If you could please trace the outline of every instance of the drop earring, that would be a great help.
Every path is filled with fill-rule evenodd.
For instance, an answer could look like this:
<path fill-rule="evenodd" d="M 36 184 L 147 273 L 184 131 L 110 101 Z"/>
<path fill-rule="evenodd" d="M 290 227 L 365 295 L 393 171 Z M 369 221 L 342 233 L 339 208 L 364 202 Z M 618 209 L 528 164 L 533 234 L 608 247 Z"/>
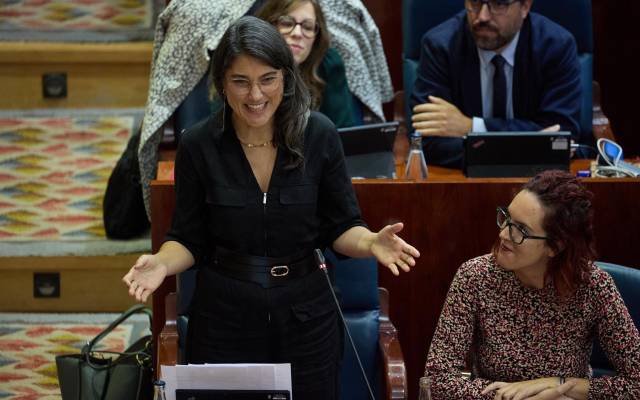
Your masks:
<path fill-rule="evenodd" d="M 226 99 L 223 95 L 223 99 L 222 122 L 222 130 L 224 133 L 225 129 L 226 109 Z"/>

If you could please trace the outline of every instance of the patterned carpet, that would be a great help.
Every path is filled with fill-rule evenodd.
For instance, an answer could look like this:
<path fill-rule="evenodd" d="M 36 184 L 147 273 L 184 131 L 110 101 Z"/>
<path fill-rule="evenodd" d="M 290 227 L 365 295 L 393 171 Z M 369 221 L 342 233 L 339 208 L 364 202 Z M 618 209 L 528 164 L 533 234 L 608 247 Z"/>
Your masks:
<path fill-rule="evenodd" d="M 0 313 L 0 399 L 22 400 L 61 399 L 54 356 L 60 354 L 79 353 L 82 346 L 116 318 L 118 314 L 22 314 Z M 103 340 L 102 349 L 106 350 L 121 351 L 138 338 L 147 333 L 143 328 L 148 325 L 143 316 L 136 316 L 121 325 Z"/>
<path fill-rule="evenodd" d="M 113 41 L 152 40 L 155 20 L 164 5 L 164 0 L 1 0 L 0 5 L 0 40 L 34 40 L 57 41 Z"/>
<path fill-rule="evenodd" d="M 119 158 L 131 133 L 137 126 L 140 115 L 138 111 L 124 110 L 113 113 L 70 110 L 74 116 L 56 115 L 0 116 L 0 241 L 79 241 L 105 238 L 102 216 L 102 201 L 107 181 L 113 167 Z"/>

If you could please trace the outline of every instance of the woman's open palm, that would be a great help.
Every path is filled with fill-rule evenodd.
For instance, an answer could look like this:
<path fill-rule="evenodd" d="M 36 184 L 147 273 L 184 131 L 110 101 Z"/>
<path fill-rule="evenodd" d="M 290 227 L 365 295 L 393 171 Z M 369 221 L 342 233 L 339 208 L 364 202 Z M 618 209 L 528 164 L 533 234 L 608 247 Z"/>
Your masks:
<path fill-rule="evenodd" d="M 407 243 L 397 235 L 403 228 L 403 223 L 397 223 L 392 225 L 387 225 L 376 234 L 376 238 L 371 245 L 371 251 L 378 261 L 390 269 L 395 276 L 399 275 L 399 271 L 398 267 L 404 271 L 409 273 L 411 267 L 415 265 L 415 258 L 421 256 L 417 249 Z"/>
<path fill-rule="evenodd" d="M 140 256 L 134 265 L 122 279 L 129 288 L 129 294 L 137 299 L 138 301 L 145 302 L 150 294 L 154 292 L 161 284 L 165 278 L 167 273 L 166 267 L 158 262 L 155 256 L 149 254 Z"/>

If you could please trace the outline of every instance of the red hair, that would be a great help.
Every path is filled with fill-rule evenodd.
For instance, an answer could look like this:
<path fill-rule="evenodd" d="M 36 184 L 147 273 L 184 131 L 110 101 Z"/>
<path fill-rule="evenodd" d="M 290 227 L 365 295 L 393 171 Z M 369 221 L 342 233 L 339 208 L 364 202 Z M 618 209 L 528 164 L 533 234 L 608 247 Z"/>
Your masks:
<path fill-rule="evenodd" d="M 586 278 L 586 273 L 590 264 L 596 257 L 593 229 L 592 193 L 585 188 L 579 180 L 567 172 L 556 170 L 551 170 L 540 173 L 527 182 L 522 189 L 534 194 L 543 206 L 544 212 L 542 226 L 548 238 L 547 245 L 555 252 L 555 256 L 550 259 L 546 275 L 553 280 L 557 293 L 561 298 L 571 295 Z"/>

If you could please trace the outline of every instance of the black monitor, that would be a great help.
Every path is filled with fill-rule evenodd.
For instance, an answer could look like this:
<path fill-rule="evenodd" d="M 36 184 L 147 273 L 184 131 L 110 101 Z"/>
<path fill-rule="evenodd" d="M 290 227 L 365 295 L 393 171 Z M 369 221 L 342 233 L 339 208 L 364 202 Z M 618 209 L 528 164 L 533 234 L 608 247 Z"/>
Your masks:
<path fill-rule="evenodd" d="M 189 389 L 176 389 L 176 400 L 290 400 L 290 395 L 289 391 L 275 390 L 237 390 Z"/>
<path fill-rule="evenodd" d="M 569 171 L 570 161 L 571 136 L 569 132 L 537 132 L 493 132 L 471 133 L 465 137 L 464 150 L 464 172 L 467 177 L 531 177 L 544 170 L 555 169 Z"/>
<path fill-rule="evenodd" d="M 363 125 L 337 129 L 341 139 L 345 156 L 346 165 L 349 176 L 353 178 L 395 178 L 395 167 L 393 151 L 395 140 L 399 125 L 397 121 Z"/>

